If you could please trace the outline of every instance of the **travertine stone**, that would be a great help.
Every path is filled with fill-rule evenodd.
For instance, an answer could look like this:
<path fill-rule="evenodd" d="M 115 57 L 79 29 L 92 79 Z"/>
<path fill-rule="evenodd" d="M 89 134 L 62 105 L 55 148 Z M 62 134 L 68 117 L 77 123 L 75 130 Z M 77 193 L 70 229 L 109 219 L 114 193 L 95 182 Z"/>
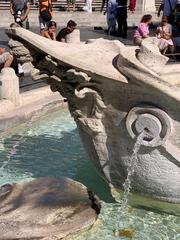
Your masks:
<path fill-rule="evenodd" d="M 48 82 L 54 91 L 59 91 L 68 101 L 70 111 L 76 122 L 84 145 L 92 161 L 95 165 L 100 173 L 105 176 L 112 185 L 116 188 L 123 189 L 123 185 L 127 177 L 132 156 L 138 136 L 144 131 L 148 133 L 139 144 L 138 156 L 136 162 L 134 170 L 131 176 L 131 191 L 144 197 L 149 197 L 155 200 L 177 204 L 176 212 L 180 214 L 180 63 L 172 63 L 165 57 L 160 54 L 154 39 L 145 40 L 139 52 L 136 47 L 128 47 L 117 41 L 110 41 L 102 39 L 93 40 L 88 44 L 66 44 L 51 42 L 51 48 L 47 47 L 51 40 L 42 38 L 24 29 L 16 29 L 14 30 L 8 30 L 8 35 L 14 38 L 18 36 L 20 41 L 25 42 L 24 45 L 44 54 L 44 56 L 49 55 L 56 64 L 51 69 L 51 63 L 46 69 L 42 67 L 41 60 L 37 65 L 39 64 L 40 71 L 48 75 Z M 64 75 L 59 73 L 56 69 L 64 69 Z M 61 81 L 55 80 L 54 75 L 62 80 Z"/>
<path fill-rule="evenodd" d="M 65 39 L 67 43 L 80 43 L 80 33 L 79 29 L 75 29 L 73 32 L 65 36 L 67 37 Z"/>
<path fill-rule="evenodd" d="M 10 68 L 4 68 L 1 70 L 0 77 L 0 99 L 6 99 L 11 101 L 16 105 L 18 105 L 20 100 L 19 91 L 19 79 L 16 75 L 14 71 L 14 69 Z"/>
<path fill-rule="evenodd" d="M 97 213 L 100 209 L 95 203 L 95 199 L 92 194 L 89 193 L 84 185 L 70 179 L 61 177 L 62 178 L 43 178 L 24 183 L 7 184 L 0 187 L 0 239 L 3 240 L 7 239 L 11 240 L 16 239 L 62 239 L 66 236 L 89 227 L 94 223 L 97 217 Z M 95 206 L 94 210 L 91 206 Z"/>

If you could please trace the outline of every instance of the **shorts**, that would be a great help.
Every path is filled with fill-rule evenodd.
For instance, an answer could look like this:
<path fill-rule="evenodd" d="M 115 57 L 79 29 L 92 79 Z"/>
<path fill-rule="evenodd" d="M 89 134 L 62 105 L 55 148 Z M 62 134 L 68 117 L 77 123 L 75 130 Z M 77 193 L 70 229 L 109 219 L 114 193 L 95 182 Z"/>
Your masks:
<path fill-rule="evenodd" d="M 4 53 L 0 55 L 0 65 L 4 64 L 6 62 L 10 55 L 9 52 L 4 52 Z"/>
<path fill-rule="evenodd" d="M 43 19 L 40 15 L 39 18 L 40 30 L 48 29 L 47 28 L 50 21 L 47 22 L 43 20 Z M 52 22 L 52 19 L 51 20 Z"/>

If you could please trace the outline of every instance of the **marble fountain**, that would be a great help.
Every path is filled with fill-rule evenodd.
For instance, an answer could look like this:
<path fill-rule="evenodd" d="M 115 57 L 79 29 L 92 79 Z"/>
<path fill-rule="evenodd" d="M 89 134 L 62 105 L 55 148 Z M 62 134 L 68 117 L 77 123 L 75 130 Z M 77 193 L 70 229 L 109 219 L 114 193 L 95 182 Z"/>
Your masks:
<path fill-rule="evenodd" d="M 140 49 L 133 46 L 127 46 L 116 40 L 112 41 L 102 39 L 90 40 L 86 43 L 61 43 L 49 40 L 22 28 L 12 28 L 5 31 L 10 38 L 9 46 L 21 63 L 31 63 L 31 75 L 34 80 L 43 79 L 50 84 L 52 91 L 59 91 L 61 95 L 67 99 L 69 110 L 76 123 L 85 148 L 98 171 L 110 184 L 114 195 L 127 195 L 130 203 L 135 206 L 143 206 L 155 208 L 176 214 L 180 214 L 180 63 L 171 61 L 166 57 L 160 54 L 153 37 L 144 41 Z M 125 188 L 125 194 L 121 193 Z"/>

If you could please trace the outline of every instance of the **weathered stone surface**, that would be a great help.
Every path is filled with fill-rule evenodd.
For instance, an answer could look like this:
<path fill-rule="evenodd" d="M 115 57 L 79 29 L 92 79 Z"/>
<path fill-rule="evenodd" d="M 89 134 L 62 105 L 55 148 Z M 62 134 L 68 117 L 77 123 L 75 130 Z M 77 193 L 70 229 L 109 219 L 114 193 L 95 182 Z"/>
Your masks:
<path fill-rule="evenodd" d="M 138 147 L 137 159 L 132 158 L 135 163 L 131 175 L 131 191 L 157 200 L 177 204 L 177 212 L 180 211 L 180 92 L 180 63 L 171 63 L 157 51 L 157 47 L 153 39 L 143 42 L 143 45 L 138 54 L 136 47 L 128 47 L 116 41 L 110 41 L 101 39 L 95 40 L 88 44 L 64 44 L 51 42 L 51 48 L 47 47 L 50 40 L 43 39 L 23 29 L 10 30 L 9 31 L 9 36 L 19 37 L 21 41 L 24 41 L 27 48 L 29 46 L 46 55 L 50 55 L 53 61 L 57 63 L 56 68 L 64 68 L 65 74 L 56 74 L 62 81 L 57 81 L 53 76 L 58 72 L 47 69 L 39 68 L 41 72 L 45 72 L 49 77 L 48 81 L 54 91 L 59 91 L 68 101 L 70 111 L 76 122 L 83 142 L 90 157 L 96 166 L 100 173 L 104 175 L 115 188 L 123 189 L 123 185 L 127 177 L 131 162 L 131 158 L 137 146 L 136 142 L 139 135 L 143 132 L 147 132 L 149 135 L 144 136 Z M 84 72 L 87 76 L 83 79 L 81 74 L 77 72 Z"/>
<path fill-rule="evenodd" d="M 90 227 L 95 221 L 97 217 L 97 213 L 91 206 L 96 206 L 98 212 L 98 207 L 93 202 L 93 195 L 88 194 L 86 187 L 79 183 L 64 177 L 56 179 L 52 178 L 44 178 L 31 181 L 27 183 L 9 184 L 5 185 L 0 188 L 0 240 L 21 239 L 61 239 L 66 236 L 80 230 Z"/>
<path fill-rule="evenodd" d="M 66 39 L 65 39 L 67 43 L 80 43 L 80 33 L 79 29 L 75 29 L 73 32 L 67 35 L 66 34 Z"/>
<path fill-rule="evenodd" d="M 31 51 L 31 54 L 29 49 L 28 49 L 21 43 L 19 41 L 10 39 L 9 43 L 8 44 L 8 45 L 13 53 L 14 57 L 15 55 L 21 65 L 22 64 L 28 62 L 32 62 L 33 59 L 31 55 L 32 53 Z"/>
<path fill-rule="evenodd" d="M 14 71 L 14 69 L 10 68 L 4 68 L 1 70 L 0 77 L 0 99 L 3 99 L 10 100 L 13 104 L 17 105 L 20 103 L 19 88 L 19 79 L 16 75 Z"/>

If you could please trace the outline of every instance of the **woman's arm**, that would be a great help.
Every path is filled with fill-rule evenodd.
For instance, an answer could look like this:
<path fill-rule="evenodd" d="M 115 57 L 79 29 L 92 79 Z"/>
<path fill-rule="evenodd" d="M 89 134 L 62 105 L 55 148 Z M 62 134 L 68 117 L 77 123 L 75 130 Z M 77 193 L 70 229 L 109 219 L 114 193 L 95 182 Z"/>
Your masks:
<path fill-rule="evenodd" d="M 51 38 L 47 30 L 44 31 L 43 30 L 41 35 L 46 38 L 51 39 Z"/>
<path fill-rule="evenodd" d="M 13 16 L 14 15 L 13 6 L 12 2 L 10 2 L 10 12 Z"/>
<path fill-rule="evenodd" d="M 162 12 L 164 8 L 164 4 L 162 3 L 159 8 L 158 11 L 157 16 L 160 17 L 161 10 Z"/>
<path fill-rule="evenodd" d="M 21 18 L 22 23 L 26 18 L 27 18 L 30 11 L 30 4 L 28 1 L 26 4 L 26 9 L 24 14 Z"/>
<path fill-rule="evenodd" d="M 56 35 L 53 31 L 52 36 L 52 38 L 50 38 L 54 41 L 56 41 Z"/>

